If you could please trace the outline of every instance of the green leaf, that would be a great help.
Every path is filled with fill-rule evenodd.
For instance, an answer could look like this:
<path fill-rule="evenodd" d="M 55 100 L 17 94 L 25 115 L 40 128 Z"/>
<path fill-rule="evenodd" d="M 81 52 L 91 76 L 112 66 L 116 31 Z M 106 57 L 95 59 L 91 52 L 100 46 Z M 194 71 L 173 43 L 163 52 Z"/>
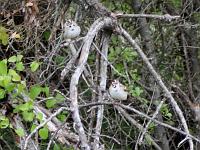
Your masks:
<path fill-rule="evenodd" d="M 21 77 L 17 74 L 15 70 L 11 69 L 9 69 L 8 74 L 11 75 L 12 79 L 12 81 L 21 81 Z"/>
<path fill-rule="evenodd" d="M 38 85 L 34 86 L 32 86 L 30 90 L 30 95 L 29 93 L 30 98 L 34 100 L 34 99 L 38 97 L 38 96 L 41 92 L 42 91 L 42 87 L 41 87 Z"/>
<path fill-rule="evenodd" d="M 166 114 L 166 117 L 171 118 L 172 116 L 172 112 L 171 114 L 170 112 Z"/>
<path fill-rule="evenodd" d="M 44 37 L 47 42 L 49 38 L 51 33 L 50 31 L 45 31 L 43 34 Z"/>
<path fill-rule="evenodd" d="M 23 92 L 26 87 L 25 85 L 21 83 L 22 84 L 17 84 L 17 88 L 18 92 L 19 93 Z"/>
<path fill-rule="evenodd" d="M 134 81 L 136 81 L 140 80 L 140 77 L 137 69 L 132 69 L 134 70 L 130 70 L 130 74 Z"/>
<path fill-rule="evenodd" d="M 0 90 L 0 99 L 3 99 L 4 98 L 6 93 L 5 90 L 1 89 Z"/>
<path fill-rule="evenodd" d="M 59 114 L 57 117 L 60 121 L 64 122 L 66 120 L 67 116 L 63 114 Z"/>
<path fill-rule="evenodd" d="M 8 86 L 11 81 L 11 77 L 6 75 L 2 75 L 4 76 L 0 76 L 0 86 L 4 87 Z"/>
<path fill-rule="evenodd" d="M 53 150 L 61 150 L 59 145 L 58 144 L 54 144 Z"/>
<path fill-rule="evenodd" d="M 136 87 L 135 90 L 136 95 L 139 96 L 140 96 L 141 93 L 143 93 L 143 91 L 140 87 Z"/>
<path fill-rule="evenodd" d="M 57 101 L 61 102 L 65 100 L 65 98 L 62 94 L 58 93 L 57 93 L 55 97 Z"/>
<path fill-rule="evenodd" d="M 2 129 L 3 128 L 7 128 L 9 125 L 9 119 L 7 117 L 0 115 L 0 128 Z"/>
<path fill-rule="evenodd" d="M 8 91 L 6 92 L 11 92 L 15 89 L 16 85 L 15 83 L 10 83 L 5 86 L 3 87 Z"/>
<path fill-rule="evenodd" d="M 18 135 L 21 137 L 24 137 L 25 135 L 24 130 L 21 128 L 16 129 L 15 131 L 17 134 Z"/>
<path fill-rule="evenodd" d="M 28 111 L 33 109 L 33 102 L 31 101 L 29 101 L 24 104 L 17 105 L 15 109 L 14 110 L 15 113 L 20 111 L 25 112 L 23 111 Z"/>
<path fill-rule="evenodd" d="M 139 87 L 135 87 L 135 89 L 131 90 L 131 92 L 132 96 L 137 97 L 138 97 L 142 94 L 140 93 L 143 93 L 143 90 Z"/>
<path fill-rule="evenodd" d="M 33 132 L 33 131 L 37 126 L 38 125 L 32 124 L 31 128 L 31 132 Z"/>
<path fill-rule="evenodd" d="M 57 115 L 57 117 L 60 121 L 64 122 L 66 119 L 67 118 L 69 117 L 69 112 L 67 111 L 63 111 L 62 113 Z"/>
<path fill-rule="evenodd" d="M 18 62 L 20 62 L 22 60 L 23 56 L 24 55 L 17 55 L 16 60 Z"/>
<path fill-rule="evenodd" d="M 7 75 L 7 63 L 4 61 L 0 61 L 0 69 L 1 67 L 0 71 L 0 75 Z"/>
<path fill-rule="evenodd" d="M 47 87 L 42 88 L 42 92 L 44 92 L 47 98 L 48 96 L 49 98 L 49 87 L 45 86 Z"/>
<path fill-rule="evenodd" d="M 71 146 L 66 149 L 67 150 L 76 150 Z"/>
<path fill-rule="evenodd" d="M 43 129 L 42 127 L 39 131 L 39 135 L 43 140 L 44 138 L 44 140 L 48 138 L 48 130 L 45 126 Z"/>
<path fill-rule="evenodd" d="M 43 119 L 43 114 L 42 113 L 38 113 L 36 117 L 41 123 Z"/>
<path fill-rule="evenodd" d="M 134 60 L 136 60 L 134 59 L 138 56 L 137 52 L 132 50 L 132 47 L 126 47 L 123 52 L 122 57 L 128 62 L 132 62 Z"/>
<path fill-rule="evenodd" d="M 25 68 L 22 62 L 18 62 L 17 64 L 16 62 L 16 70 L 21 71 L 23 71 Z"/>
<path fill-rule="evenodd" d="M 149 144 L 147 145 L 152 145 L 152 140 L 149 135 L 145 135 L 145 141 Z"/>
<path fill-rule="evenodd" d="M 7 45 L 8 43 L 9 36 L 6 31 L 6 28 L 5 28 L 1 26 L 0 27 L 0 41 L 1 41 L 3 45 Z"/>
<path fill-rule="evenodd" d="M 124 65 L 121 63 L 117 63 L 116 62 L 115 67 L 119 72 L 123 74 L 125 72 Z M 116 71 L 115 73 L 117 74 Z"/>
<path fill-rule="evenodd" d="M 35 61 L 33 61 L 30 66 L 31 67 L 31 71 L 34 72 L 37 70 L 40 64 L 39 62 Z"/>
<path fill-rule="evenodd" d="M 115 45 L 117 45 L 119 41 L 118 40 L 117 36 L 112 36 L 111 41 L 112 39 L 112 44 Z"/>
<path fill-rule="evenodd" d="M 154 131 L 155 127 L 155 123 L 153 122 L 152 121 L 148 127 L 148 130 L 150 133 Z"/>
<path fill-rule="evenodd" d="M 56 56 L 55 58 L 55 62 L 58 66 L 59 65 L 65 61 L 65 57 L 63 56 Z"/>
<path fill-rule="evenodd" d="M 24 111 L 22 114 L 25 121 L 29 121 L 29 122 L 33 121 L 34 117 L 35 116 L 33 112 L 30 112 Z"/>
<path fill-rule="evenodd" d="M 53 108 L 57 102 L 55 99 L 49 99 L 51 100 L 47 100 L 46 103 L 46 107 L 49 108 Z"/>
<path fill-rule="evenodd" d="M 17 57 L 15 56 L 13 56 L 9 58 L 8 61 L 9 62 L 13 63 L 17 61 Z"/>

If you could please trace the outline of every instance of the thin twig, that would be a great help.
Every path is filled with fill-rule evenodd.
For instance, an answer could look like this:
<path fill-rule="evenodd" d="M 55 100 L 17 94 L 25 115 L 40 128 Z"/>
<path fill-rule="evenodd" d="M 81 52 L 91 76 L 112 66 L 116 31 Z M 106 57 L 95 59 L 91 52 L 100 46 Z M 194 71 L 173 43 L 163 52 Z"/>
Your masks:
<path fill-rule="evenodd" d="M 78 132 L 81 144 L 81 148 L 86 150 L 90 150 L 91 149 L 88 143 L 84 128 L 83 129 L 83 125 L 81 121 L 78 106 L 78 91 L 77 87 L 78 85 L 79 79 L 84 70 L 84 68 L 88 58 L 90 48 L 93 40 L 95 36 L 99 31 L 105 27 L 111 27 L 113 22 L 110 18 L 103 18 L 105 19 L 100 18 L 93 23 L 86 36 L 84 40 L 84 42 L 78 63 L 78 65 L 76 69 L 71 78 L 70 87 L 70 93 L 71 105 L 70 105 L 72 113 L 72 117 L 75 124 L 77 128 L 77 132 Z"/>
<path fill-rule="evenodd" d="M 163 15 L 159 15 L 147 14 L 116 14 L 116 17 L 119 18 L 149 18 L 163 20 L 171 21 L 177 19 L 181 18 L 179 17 L 181 16 L 172 16 L 168 14 Z"/>
<path fill-rule="evenodd" d="M 81 108 L 94 106 L 101 105 L 110 105 L 119 106 L 130 111 L 132 111 L 137 114 L 150 120 L 151 120 L 156 123 L 162 126 L 170 129 L 177 132 L 189 137 L 193 139 L 199 143 L 200 143 L 200 140 L 197 138 L 188 133 L 174 127 L 165 123 L 159 121 L 155 119 L 153 119 L 144 113 L 140 111 L 136 110 L 136 109 L 129 106 L 124 105 L 120 103 L 112 102 L 94 102 L 96 103 L 91 103 L 83 105 L 81 105 L 79 106 L 80 110 Z"/>
<path fill-rule="evenodd" d="M 189 131 L 187 123 L 183 114 L 183 113 L 179 107 L 177 103 L 168 89 L 165 85 L 160 76 L 155 70 L 149 61 L 147 57 L 139 46 L 125 30 L 121 27 L 118 30 L 119 34 L 122 34 L 127 40 L 134 48 L 143 60 L 149 70 L 153 76 L 156 80 L 160 87 L 162 88 L 166 95 L 166 97 L 168 97 L 172 106 L 175 108 L 176 112 L 178 115 L 185 131 L 188 135 L 189 133 Z M 193 146 L 193 142 L 190 137 L 189 140 L 190 150 L 193 150 L 194 144 Z"/>
<path fill-rule="evenodd" d="M 106 85 L 107 75 L 107 65 L 108 65 L 106 60 L 105 60 L 103 56 L 104 56 L 107 58 L 108 52 L 108 45 L 109 47 L 110 38 L 111 34 L 109 33 L 103 33 L 102 38 L 102 48 L 101 46 L 103 57 L 102 55 L 101 57 L 100 64 L 100 84 L 98 88 L 98 102 L 103 102 L 105 98 Z M 99 149 L 100 141 L 99 141 L 102 125 L 104 110 L 104 106 L 102 105 L 98 107 L 97 116 L 97 121 L 95 129 L 95 136 L 94 145 L 94 149 Z"/>
<path fill-rule="evenodd" d="M 118 106 L 116 106 L 117 110 L 128 120 L 131 124 L 135 126 L 141 131 L 142 131 L 144 134 L 145 130 L 142 125 L 141 126 L 138 122 L 137 124 L 137 121 L 132 118 L 125 110 Z M 161 150 L 160 146 L 153 140 L 151 136 L 147 133 L 145 137 L 147 139 L 150 141 L 151 141 L 152 145 L 154 145 L 154 146 L 157 150 Z"/>
<path fill-rule="evenodd" d="M 183 33 L 181 33 L 181 39 L 182 41 L 184 54 L 185 58 L 186 70 L 187 74 L 188 86 L 190 95 L 193 100 L 195 100 L 195 96 L 194 96 L 192 84 L 191 75 L 190 67 L 189 58 L 186 46 L 186 41 Z"/>
<path fill-rule="evenodd" d="M 149 120 L 144 129 L 141 135 L 139 140 L 139 144 L 141 144 L 143 140 L 143 138 L 147 131 L 149 126 L 152 121 L 150 120 Z M 163 101 L 161 101 L 159 105 L 158 105 L 156 110 L 152 117 L 152 119 L 156 118 L 156 117 L 159 112 L 161 108 L 163 103 L 165 102 Z"/>
<path fill-rule="evenodd" d="M 34 134 L 41 128 L 44 126 L 55 117 L 59 114 L 64 110 L 70 111 L 68 110 L 70 109 L 66 107 L 62 107 L 60 108 L 47 119 L 39 125 L 29 134 L 25 140 L 25 142 L 23 150 L 26 150 L 27 149 L 27 145 L 29 140 L 33 135 Z"/>

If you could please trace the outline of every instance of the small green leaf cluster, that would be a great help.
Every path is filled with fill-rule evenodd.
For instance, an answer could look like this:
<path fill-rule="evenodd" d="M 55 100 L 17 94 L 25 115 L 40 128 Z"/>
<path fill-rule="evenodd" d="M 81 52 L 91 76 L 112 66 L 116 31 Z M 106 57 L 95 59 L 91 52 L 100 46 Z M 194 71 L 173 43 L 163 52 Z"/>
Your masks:
<path fill-rule="evenodd" d="M 138 86 L 130 85 L 129 87 L 131 95 L 134 97 L 140 97 L 143 92 L 142 88 Z"/>
<path fill-rule="evenodd" d="M 119 11 L 122 13 L 122 12 L 125 13 L 131 13 L 132 11 L 132 10 L 131 6 L 123 1 L 111 1 L 103 0 L 101 1 L 109 10 L 114 12 Z"/>
<path fill-rule="evenodd" d="M 6 28 L 5 28 L 1 26 L 0 27 L 0 43 L 4 44 L 2 45 L 7 45 L 8 44 L 9 36 L 7 33 Z"/>
<path fill-rule="evenodd" d="M 25 122 L 30 122 L 28 123 L 34 122 L 35 119 L 39 121 L 40 123 L 44 121 L 43 115 L 41 113 L 35 114 L 34 111 L 34 105 L 36 100 L 40 97 L 46 97 L 45 101 L 47 109 L 48 108 L 54 108 L 58 105 L 57 104 L 62 102 L 66 99 L 59 93 L 58 93 L 54 96 L 50 95 L 49 87 L 45 86 L 45 87 L 38 85 L 34 85 L 29 88 L 26 85 L 26 83 L 23 79 L 22 81 L 21 72 L 25 71 L 26 68 L 22 60 L 23 56 L 24 55 L 18 55 L 14 56 L 9 57 L 11 58 L 5 59 L 0 61 L 0 101 L 6 98 L 6 95 L 10 95 L 10 102 L 11 104 L 14 108 L 13 112 L 16 113 L 20 114 Z M 0 114 L 0 127 L 1 129 L 8 128 L 12 128 L 9 121 L 9 118 L 8 118 L 2 114 Z M 47 139 L 49 135 L 47 134 L 49 133 L 48 128 L 45 126 L 39 130 L 39 135 L 41 139 Z M 33 72 L 37 71 L 41 63 L 36 61 L 33 61 L 27 69 L 29 69 Z M 21 137 L 25 136 L 25 134 L 24 129 L 20 128 L 16 128 L 18 129 L 15 129 L 16 134 L 20 136 Z M 62 113 L 64 114 L 60 114 L 59 117 L 61 121 L 65 121 L 67 114 L 68 116 L 68 112 Z M 30 128 L 30 131 L 33 131 L 37 125 L 33 124 Z"/>
<path fill-rule="evenodd" d="M 1 61 L 0 62 L 0 95 L 0 100 L 4 98 L 6 94 L 11 92 L 15 89 L 17 89 L 21 91 L 25 86 L 23 81 L 21 81 L 21 76 L 19 74 L 20 71 L 24 70 L 24 67 L 22 62 L 21 61 L 21 60 L 23 56 L 21 55 L 20 55 L 13 57 L 13 56 L 8 59 L 9 60 L 5 59 Z M 8 66 L 12 64 L 10 63 L 14 63 L 15 68 L 9 68 Z"/>
<path fill-rule="evenodd" d="M 172 113 L 170 112 L 169 105 L 167 104 L 163 104 L 160 111 L 161 111 L 162 114 L 164 118 L 168 120 L 168 121 L 172 120 Z"/>
<path fill-rule="evenodd" d="M 109 49 L 109 53 L 108 58 L 111 63 L 112 61 L 112 64 L 121 74 L 126 75 L 127 68 L 124 65 L 124 63 L 126 63 L 128 68 L 128 72 L 133 72 L 135 68 L 134 67 L 134 62 L 138 57 L 138 56 L 137 52 L 133 50 L 133 48 L 128 46 L 124 44 L 123 43 L 121 39 L 115 36 L 114 35 L 111 39 L 111 47 Z M 113 73 L 116 74 L 116 72 Z"/>

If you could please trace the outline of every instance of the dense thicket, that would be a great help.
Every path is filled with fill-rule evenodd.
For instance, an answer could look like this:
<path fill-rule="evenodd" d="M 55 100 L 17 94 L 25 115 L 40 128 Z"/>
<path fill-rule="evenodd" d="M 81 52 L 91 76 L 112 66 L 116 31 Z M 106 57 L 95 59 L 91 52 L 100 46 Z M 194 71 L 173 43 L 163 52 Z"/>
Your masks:
<path fill-rule="evenodd" d="M 178 149 L 200 149 L 200 129 L 199 125 L 200 119 L 200 50 L 199 36 L 200 18 L 200 2 L 196 0 L 122 0 L 114 1 L 104 0 L 100 1 L 96 0 L 50 0 L 46 1 L 30 0 L 17 1 L 13 0 L 0 0 L 0 7 L 0 134 L 0 149 L 92 149 L 98 150 L 109 149 L 160 149 L 165 150 Z M 127 89 L 129 96 L 125 101 L 115 100 L 108 92 L 109 87 L 114 79 L 119 80 Z M 70 20 L 75 22 L 81 27 L 81 34 L 76 38 L 68 39 L 64 36 L 65 22 Z"/>

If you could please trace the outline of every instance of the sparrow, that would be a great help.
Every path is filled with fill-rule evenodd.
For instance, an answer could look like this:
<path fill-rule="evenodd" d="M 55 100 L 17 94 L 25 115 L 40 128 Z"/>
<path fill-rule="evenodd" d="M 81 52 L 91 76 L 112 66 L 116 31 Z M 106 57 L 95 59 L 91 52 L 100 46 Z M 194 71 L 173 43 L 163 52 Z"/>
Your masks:
<path fill-rule="evenodd" d="M 126 87 L 117 80 L 113 80 L 115 81 L 112 81 L 111 86 L 110 84 L 109 91 L 110 95 L 113 99 L 120 100 L 127 100 L 128 92 L 126 91 Z"/>
<path fill-rule="evenodd" d="M 67 39 L 73 39 L 79 36 L 81 31 L 80 25 L 79 27 L 77 24 L 77 23 L 71 20 L 67 20 L 69 21 L 65 22 L 64 27 L 64 38 Z"/>

